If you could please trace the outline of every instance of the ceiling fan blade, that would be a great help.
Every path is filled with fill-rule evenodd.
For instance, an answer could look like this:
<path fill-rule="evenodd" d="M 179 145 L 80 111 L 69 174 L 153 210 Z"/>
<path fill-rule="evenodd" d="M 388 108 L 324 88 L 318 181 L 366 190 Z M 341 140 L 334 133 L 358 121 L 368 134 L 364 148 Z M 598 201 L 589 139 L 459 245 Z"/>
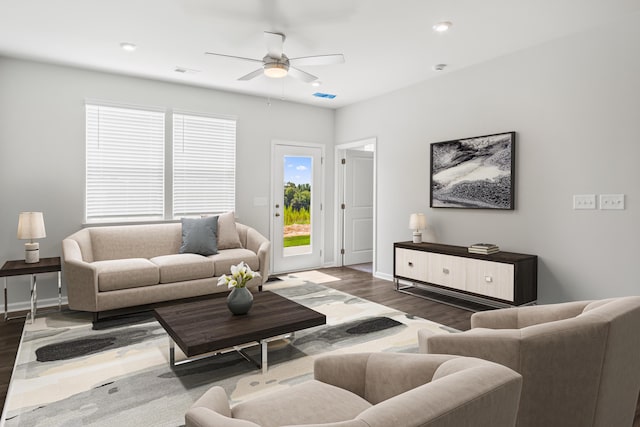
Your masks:
<path fill-rule="evenodd" d="M 265 42 L 268 54 L 271 58 L 280 59 L 282 58 L 283 50 L 283 45 L 285 38 L 284 34 L 264 31 L 264 36 Z"/>
<path fill-rule="evenodd" d="M 309 83 L 318 79 L 318 77 L 306 72 L 290 66 L 287 74 L 302 81 Z"/>
<path fill-rule="evenodd" d="M 264 72 L 262 68 L 260 68 L 246 75 L 239 78 L 237 80 L 244 81 L 250 80 L 263 74 Z"/>
<path fill-rule="evenodd" d="M 306 66 L 327 65 L 344 63 L 345 59 L 343 54 L 331 54 L 327 55 L 322 55 L 303 57 L 293 58 L 289 58 L 290 64 L 297 66 Z"/>
<path fill-rule="evenodd" d="M 236 56 L 223 54 L 209 52 L 205 52 L 205 54 L 209 55 L 218 56 L 241 60 L 254 62 L 259 63 L 263 63 L 263 61 L 258 59 L 249 58 Z"/>

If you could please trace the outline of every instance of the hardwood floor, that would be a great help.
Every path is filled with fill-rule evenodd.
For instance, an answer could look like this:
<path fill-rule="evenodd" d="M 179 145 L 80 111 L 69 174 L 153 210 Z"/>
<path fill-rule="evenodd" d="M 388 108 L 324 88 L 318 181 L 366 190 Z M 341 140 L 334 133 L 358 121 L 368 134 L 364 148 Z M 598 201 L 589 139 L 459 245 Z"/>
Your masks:
<path fill-rule="evenodd" d="M 325 283 L 323 285 L 394 308 L 398 310 L 461 330 L 466 330 L 470 328 L 470 322 L 471 312 L 421 298 L 405 294 L 395 291 L 392 282 L 375 278 L 369 273 L 349 268 L 328 268 L 317 270 L 338 278 L 341 280 Z M 0 400 L 3 408 L 24 323 L 24 319 L 17 319 L 6 322 L 0 320 Z M 268 290 L 268 284 L 264 288 Z"/>
<path fill-rule="evenodd" d="M 393 283 L 385 280 L 374 278 L 371 274 L 348 268 L 326 268 L 318 271 L 340 278 L 340 281 L 322 283 L 324 285 L 392 308 L 460 330 L 470 330 L 470 319 L 472 312 L 429 300 L 395 291 Z"/>

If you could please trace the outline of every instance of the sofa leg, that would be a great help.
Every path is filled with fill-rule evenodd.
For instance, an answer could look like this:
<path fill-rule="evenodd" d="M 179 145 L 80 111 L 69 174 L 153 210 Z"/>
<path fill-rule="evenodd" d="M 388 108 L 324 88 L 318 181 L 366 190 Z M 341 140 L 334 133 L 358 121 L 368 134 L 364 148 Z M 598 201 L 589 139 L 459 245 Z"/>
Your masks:
<path fill-rule="evenodd" d="M 258 288 L 259 292 L 262 292 L 263 288 L 263 285 L 259 285 Z"/>
<path fill-rule="evenodd" d="M 96 323 L 99 321 L 99 312 L 94 312 L 93 315 L 93 322 Z"/>

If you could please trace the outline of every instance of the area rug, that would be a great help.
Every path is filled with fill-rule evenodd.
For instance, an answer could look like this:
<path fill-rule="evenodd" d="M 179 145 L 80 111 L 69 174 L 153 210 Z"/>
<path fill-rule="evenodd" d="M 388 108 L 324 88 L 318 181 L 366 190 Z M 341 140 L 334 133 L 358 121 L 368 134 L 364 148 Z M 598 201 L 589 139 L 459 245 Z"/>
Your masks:
<path fill-rule="evenodd" d="M 105 322 L 94 328 L 89 314 L 68 312 L 48 314 L 25 326 L 0 426 L 7 426 L 184 426 L 184 414 L 191 404 L 213 385 L 223 386 L 233 403 L 309 380 L 312 376 L 314 358 L 322 354 L 378 351 L 391 352 L 417 352 L 417 330 L 425 328 L 444 333 L 451 332 L 449 328 L 300 278 L 288 277 L 284 280 L 269 283 L 265 288 L 327 315 L 327 325 L 296 332 L 293 338 L 270 342 L 269 347 L 269 369 L 265 375 L 234 351 L 204 360 L 179 366 L 172 370 L 168 363 L 168 337 L 160 325 L 148 314 L 121 322 Z M 258 346 L 246 350 L 256 358 L 260 357 Z"/>

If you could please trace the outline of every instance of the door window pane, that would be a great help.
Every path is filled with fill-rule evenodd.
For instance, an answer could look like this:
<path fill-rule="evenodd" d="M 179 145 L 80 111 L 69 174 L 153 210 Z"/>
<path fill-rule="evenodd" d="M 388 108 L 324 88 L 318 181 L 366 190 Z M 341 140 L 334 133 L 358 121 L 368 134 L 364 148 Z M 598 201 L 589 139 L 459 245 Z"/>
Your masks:
<path fill-rule="evenodd" d="M 302 156 L 284 156 L 284 190 L 283 194 L 284 218 L 283 246 L 284 256 L 291 256 L 310 253 L 312 249 L 312 239 L 311 232 L 312 216 L 311 207 L 312 193 L 311 182 L 313 162 L 312 157 Z"/>

